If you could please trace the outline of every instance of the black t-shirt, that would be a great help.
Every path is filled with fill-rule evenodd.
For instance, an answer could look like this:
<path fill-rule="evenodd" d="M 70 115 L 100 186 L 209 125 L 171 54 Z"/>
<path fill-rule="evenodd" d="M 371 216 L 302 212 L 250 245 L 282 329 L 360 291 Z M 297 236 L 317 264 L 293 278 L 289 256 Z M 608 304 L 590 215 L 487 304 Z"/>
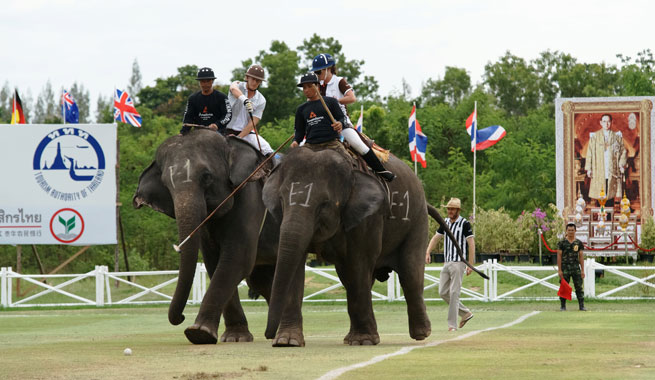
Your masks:
<path fill-rule="evenodd" d="M 295 135 L 294 140 L 299 143 L 306 137 L 306 143 L 315 144 L 325 142 L 339 138 L 339 133 L 334 130 L 331 125 L 332 121 L 319 100 L 305 102 L 297 108 L 295 119 Z M 345 118 L 337 100 L 330 97 L 325 97 L 324 100 L 335 120 L 340 121 Z"/>
<path fill-rule="evenodd" d="M 207 126 L 215 123 L 218 127 L 219 131 L 223 131 L 232 118 L 231 106 L 226 95 L 218 91 L 214 90 L 210 95 L 204 95 L 199 91 L 189 96 L 183 120 L 183 123 L 195 124 Z M 180 132 L 184 133 L 188 131 L 190 127 L 183 127 Z"/>

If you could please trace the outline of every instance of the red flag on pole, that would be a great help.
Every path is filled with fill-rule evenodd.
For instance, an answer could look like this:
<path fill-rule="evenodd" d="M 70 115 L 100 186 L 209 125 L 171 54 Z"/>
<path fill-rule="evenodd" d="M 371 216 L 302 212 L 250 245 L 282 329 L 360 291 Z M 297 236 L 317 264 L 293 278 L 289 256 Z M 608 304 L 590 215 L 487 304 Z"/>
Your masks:
<path fill-rule="evenodd" d="M 560 297 L 570 300 L 572 299 L 572 287 L 562 278 L 560 283 L 560 287 L 557 294 Z"/>

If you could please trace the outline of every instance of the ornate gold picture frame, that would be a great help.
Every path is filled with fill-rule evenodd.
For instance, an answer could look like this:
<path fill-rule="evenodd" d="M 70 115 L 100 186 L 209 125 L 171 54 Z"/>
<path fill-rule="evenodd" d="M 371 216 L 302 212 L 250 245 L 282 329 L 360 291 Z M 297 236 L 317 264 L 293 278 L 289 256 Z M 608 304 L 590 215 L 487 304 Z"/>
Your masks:
<path fill-rule="evenodd" d="M 588 156 L 591 136 L 603 133 L 600 122 L 603 115 L 610 115 L 604 120 L 611 119 L 610 130 L 623 141 L 623 158 L 622 165 L 625 169 L 618 192 L 625 192 L 631 203 L 634 214 L 640 219 L 642 215 L 653 215 L 651 140 L 652 127 L 653 97 L 641 97 L 637 98 L 603 98 L 587 99 L 583 98 L 557 99 L 556 106 L 558 129 L 558 168 L 558 205 L 565 215 L 573 214 L 576 200 L 581 195 L 589 204 L 595 201 L 589 194 L 590 178 L 587 173 L 590 167 L 587 161 L 592 159 Z M 608 194 L 608 199 L 612 199 L 616 194 Z"/>

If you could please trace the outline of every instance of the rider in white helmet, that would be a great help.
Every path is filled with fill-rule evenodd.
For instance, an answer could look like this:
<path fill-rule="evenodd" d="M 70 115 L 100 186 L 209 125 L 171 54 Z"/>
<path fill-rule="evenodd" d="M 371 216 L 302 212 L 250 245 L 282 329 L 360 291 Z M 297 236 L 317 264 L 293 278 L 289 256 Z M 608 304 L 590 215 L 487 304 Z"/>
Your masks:
<path fill-rule="evenodd" d="M 341 131 L 341 135 L 356 152 L 360 154 L 371 168 L 379 175 L 387 181 L 391 181 L 395 178 L 394 174 L 383 168 L 380 162 L 373 151 L 363 142 L 358 134 L 355 130 L 348 116 L 346 105 L 356 102 L 354 91 L 344 78 L 336 75 L 335 59 L 329 54 L 326 53 L 317 55 L 312 62 L 312 71 L 318 76 L 321 95 L 337 99 L 345 117 L 345 122 Z"/>

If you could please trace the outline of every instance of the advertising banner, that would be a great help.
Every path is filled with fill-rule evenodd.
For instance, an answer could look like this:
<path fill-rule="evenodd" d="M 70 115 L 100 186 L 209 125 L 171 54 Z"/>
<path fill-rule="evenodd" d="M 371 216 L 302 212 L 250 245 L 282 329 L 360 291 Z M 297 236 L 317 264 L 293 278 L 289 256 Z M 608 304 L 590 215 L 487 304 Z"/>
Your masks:
<path fill-rule="evenodd" d="M 116 244 L 116 152 L 117 130 L 116 124 L 63 124 L 35 125 L 24 124 L 20 125 L 0 125 L 0 162 L 2 166 L 0 182 L 0 245 L 47 244 L 82 245 Z"/>

